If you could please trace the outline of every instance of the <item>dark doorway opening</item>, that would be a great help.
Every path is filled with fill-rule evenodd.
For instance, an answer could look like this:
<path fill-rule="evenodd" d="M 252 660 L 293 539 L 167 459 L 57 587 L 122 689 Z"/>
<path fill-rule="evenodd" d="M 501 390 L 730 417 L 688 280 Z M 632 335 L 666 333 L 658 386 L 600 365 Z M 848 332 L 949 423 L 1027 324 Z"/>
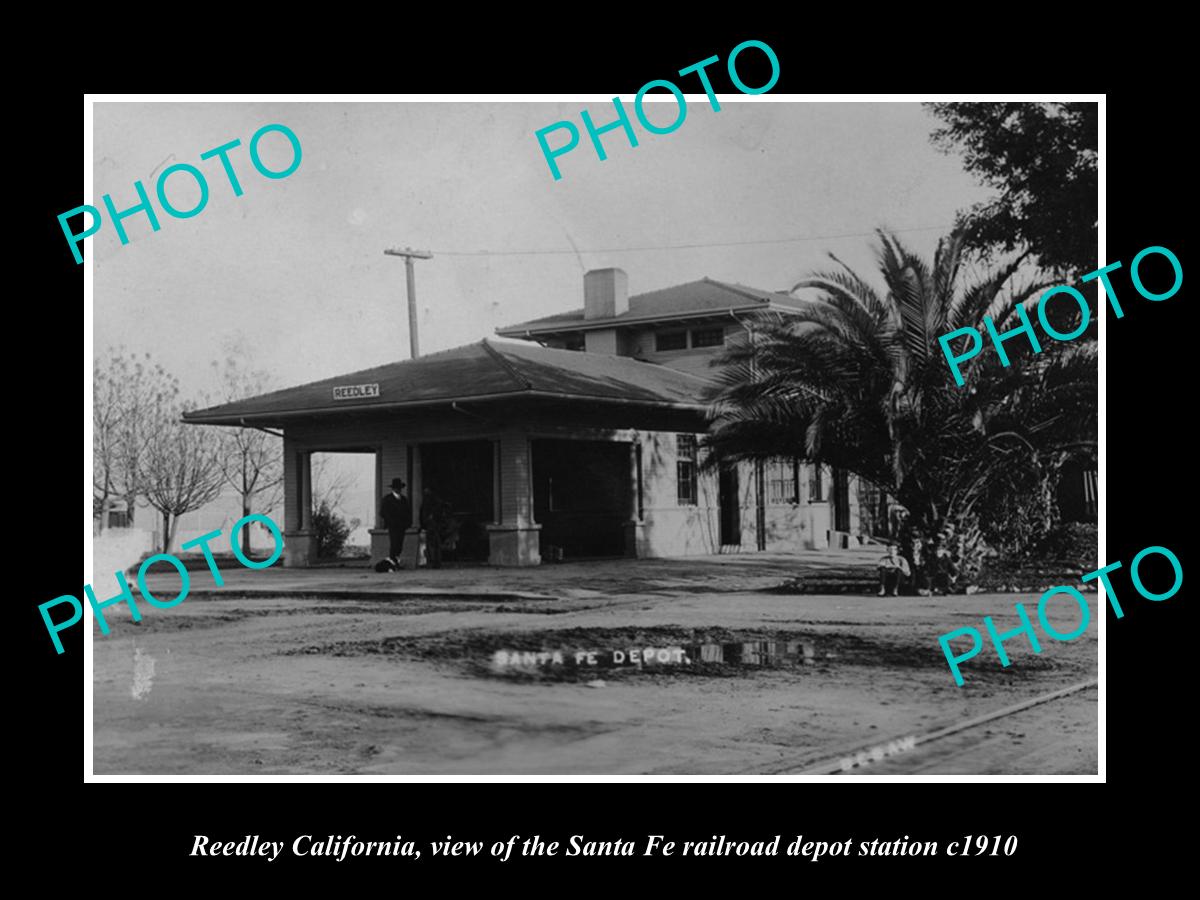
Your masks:
<path fill-rule="evenodd" d="M 541 524 L 540 541 L 543 559 L 592 557 L 621 556 L 625 553 L 624 525 L 633 515 L 631 464 L 631 446 L 628 442 L 588 441 L 540 439 L 532 441 L 532 460 L 535 521 Z"/>
<path fill-rule="evenodd" d="M 486 561 L 489 554 L 489 540 L 486 526 L 494 521 L 494 447 L 492 441 L 463 441 L 420 444 L 421 489 L 428 488 L 449 505 L 452 522 L 450 533 L 443 538 L 443 551 L 451 560 Z M 419 509 L 421 497 L 415 497 L 413 506 Z"/>
<path fill-rule="evenodd" d="M 849 533 L 851 529 L 851 523 L 849 493 L 849 477 L 845 470 L 833 468 L 834 504 L 834 531 Z"/>
<path fill-rule="evenodd" d="M 737 467 L 722 467 L 719 472 L 719 485 L 718 498 L 719 508 L 720 542 L 722 546 L 741 546 L 741 527 L 739 497 L 739 481 Z"/>
<path fill-rule="evenodd" d="M 756 531 L 756 546 L 759 551 L 766 551 L 766 524 L 765 467 L 763 461 L 757 461 L 755 465 Z"/>

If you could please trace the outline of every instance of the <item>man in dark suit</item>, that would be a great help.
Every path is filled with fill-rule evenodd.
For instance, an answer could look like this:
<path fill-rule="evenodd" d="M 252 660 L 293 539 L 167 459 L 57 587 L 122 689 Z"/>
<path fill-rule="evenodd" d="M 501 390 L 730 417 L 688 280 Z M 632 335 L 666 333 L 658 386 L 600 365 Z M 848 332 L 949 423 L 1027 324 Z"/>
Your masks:
<path fill-rule="evenodd" d="M 402 552 L 405 531 L 411 524 L 412 519 L 410 501 L 404 493 L 405 482 L 399 478 L 394 478 L 391 483 L 391 491 L 381 499 L 380 514 L 389 533 L 389 559 L 393 569 L 400 568 L 400 559 Z"/>

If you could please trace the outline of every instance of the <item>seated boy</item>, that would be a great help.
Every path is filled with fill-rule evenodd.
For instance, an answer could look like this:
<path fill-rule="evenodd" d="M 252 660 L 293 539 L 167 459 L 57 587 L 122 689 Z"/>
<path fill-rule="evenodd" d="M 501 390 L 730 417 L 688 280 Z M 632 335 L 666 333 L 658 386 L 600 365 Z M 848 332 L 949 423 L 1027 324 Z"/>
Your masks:
<path fill-rule="evenodd" d="M 898 596 L 898 590 L 901 583 L 911 575 L 907 560 L 900 555 L 896 543 L 888 546 L 888 553 L 882 557 L 877 566 L 880 577 L 880 587 L 879 596 L 886 596 L 889 590 L 892 596 Z"/>

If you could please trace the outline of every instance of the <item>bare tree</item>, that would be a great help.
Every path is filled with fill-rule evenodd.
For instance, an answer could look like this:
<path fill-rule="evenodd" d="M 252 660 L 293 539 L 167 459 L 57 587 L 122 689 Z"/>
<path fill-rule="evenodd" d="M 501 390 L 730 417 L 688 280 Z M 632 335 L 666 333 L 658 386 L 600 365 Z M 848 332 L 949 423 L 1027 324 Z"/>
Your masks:
<path fill-rule="evenodd" d="M 218 497 L 224 483 L 220 465 L 220 436 L 211 430 L 187 425 L 181 421 L 181 408 L 174 403 L 162 409 L 155 432 L 149 440 L 143 468 L 143 489 L 148 502 L 161 516 L 163 553 L 170 551 L 180 516 L 200 508 Z"/>
<path fill-rule="evenodd" d="M 143 470 L 150 443 L 158 427 L 157 417 L 176 400 L 179 392 L 178 382 L 147 354 L 126 354 L 122 348 L 111 349 L 96 361 L 93 372 L 93 514 L 99 517 L 99 528 L 104 529 L 107 510 L 113 497 L 126 499 L 131 522 L 138 495 L 143 493 Z"/>
<path fill-rule="evenodd" d="M 218 465 L 223 482 L 233 488 L 240 498 L 243 518 L 254 512 L 269 514 L 280 503 L 284 476 L 282 441 L 276 436 L 254 428 L 222 429 Z M 234 344 L 229 350 L 220 374 L 225 401 L 230 402 L 266 392 L 270 388 L 267 373 L 249 370 L 244 362 L 245 348 Z M 250 529 L 244 527 L 241 538 L 243 554 L 250 555 Z"/>
<path fill-rule="evenodd" d="M 332 457 L 324 454 L 317 453 L 312 455 L 311 468 L 311 493 L 314 512 L 324 501 L 333 511 L 340 511 L 342 503 L 348 490 L 357 485 L 357 481 L 353 473 L 338 469 L 332 465 Z"/>

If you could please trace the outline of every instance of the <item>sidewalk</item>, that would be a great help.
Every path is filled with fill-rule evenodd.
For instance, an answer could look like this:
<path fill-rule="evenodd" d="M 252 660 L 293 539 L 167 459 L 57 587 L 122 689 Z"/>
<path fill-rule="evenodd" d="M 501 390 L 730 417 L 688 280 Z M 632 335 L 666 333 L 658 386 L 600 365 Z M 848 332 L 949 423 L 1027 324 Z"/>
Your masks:
<path fill-rule="evenodd" d="M 795 554 L 752 553 L 661 559 L 612 559 L 550 564 L 526 568 L 468 566 L 380 573 L 361 567 L 297 569 L 274 568 L 259 571 L 244 569 L 220 571 L 225 585 L 217 588 L 207 570 L 191 572 L 190 597 L 285 597 L 325 599 L 383 599 L 421 596 L 503 601 L 568 599 L 633 594 L 716 593 L 766 590 L 805 572 L 875 565 L 878 548 L 863 549 L 806 551 Z M 170 598 L 179 591 L 179 575 L 170 567 L 160 563 L 147 578 L 147 586 L 157 597 Z"/>

